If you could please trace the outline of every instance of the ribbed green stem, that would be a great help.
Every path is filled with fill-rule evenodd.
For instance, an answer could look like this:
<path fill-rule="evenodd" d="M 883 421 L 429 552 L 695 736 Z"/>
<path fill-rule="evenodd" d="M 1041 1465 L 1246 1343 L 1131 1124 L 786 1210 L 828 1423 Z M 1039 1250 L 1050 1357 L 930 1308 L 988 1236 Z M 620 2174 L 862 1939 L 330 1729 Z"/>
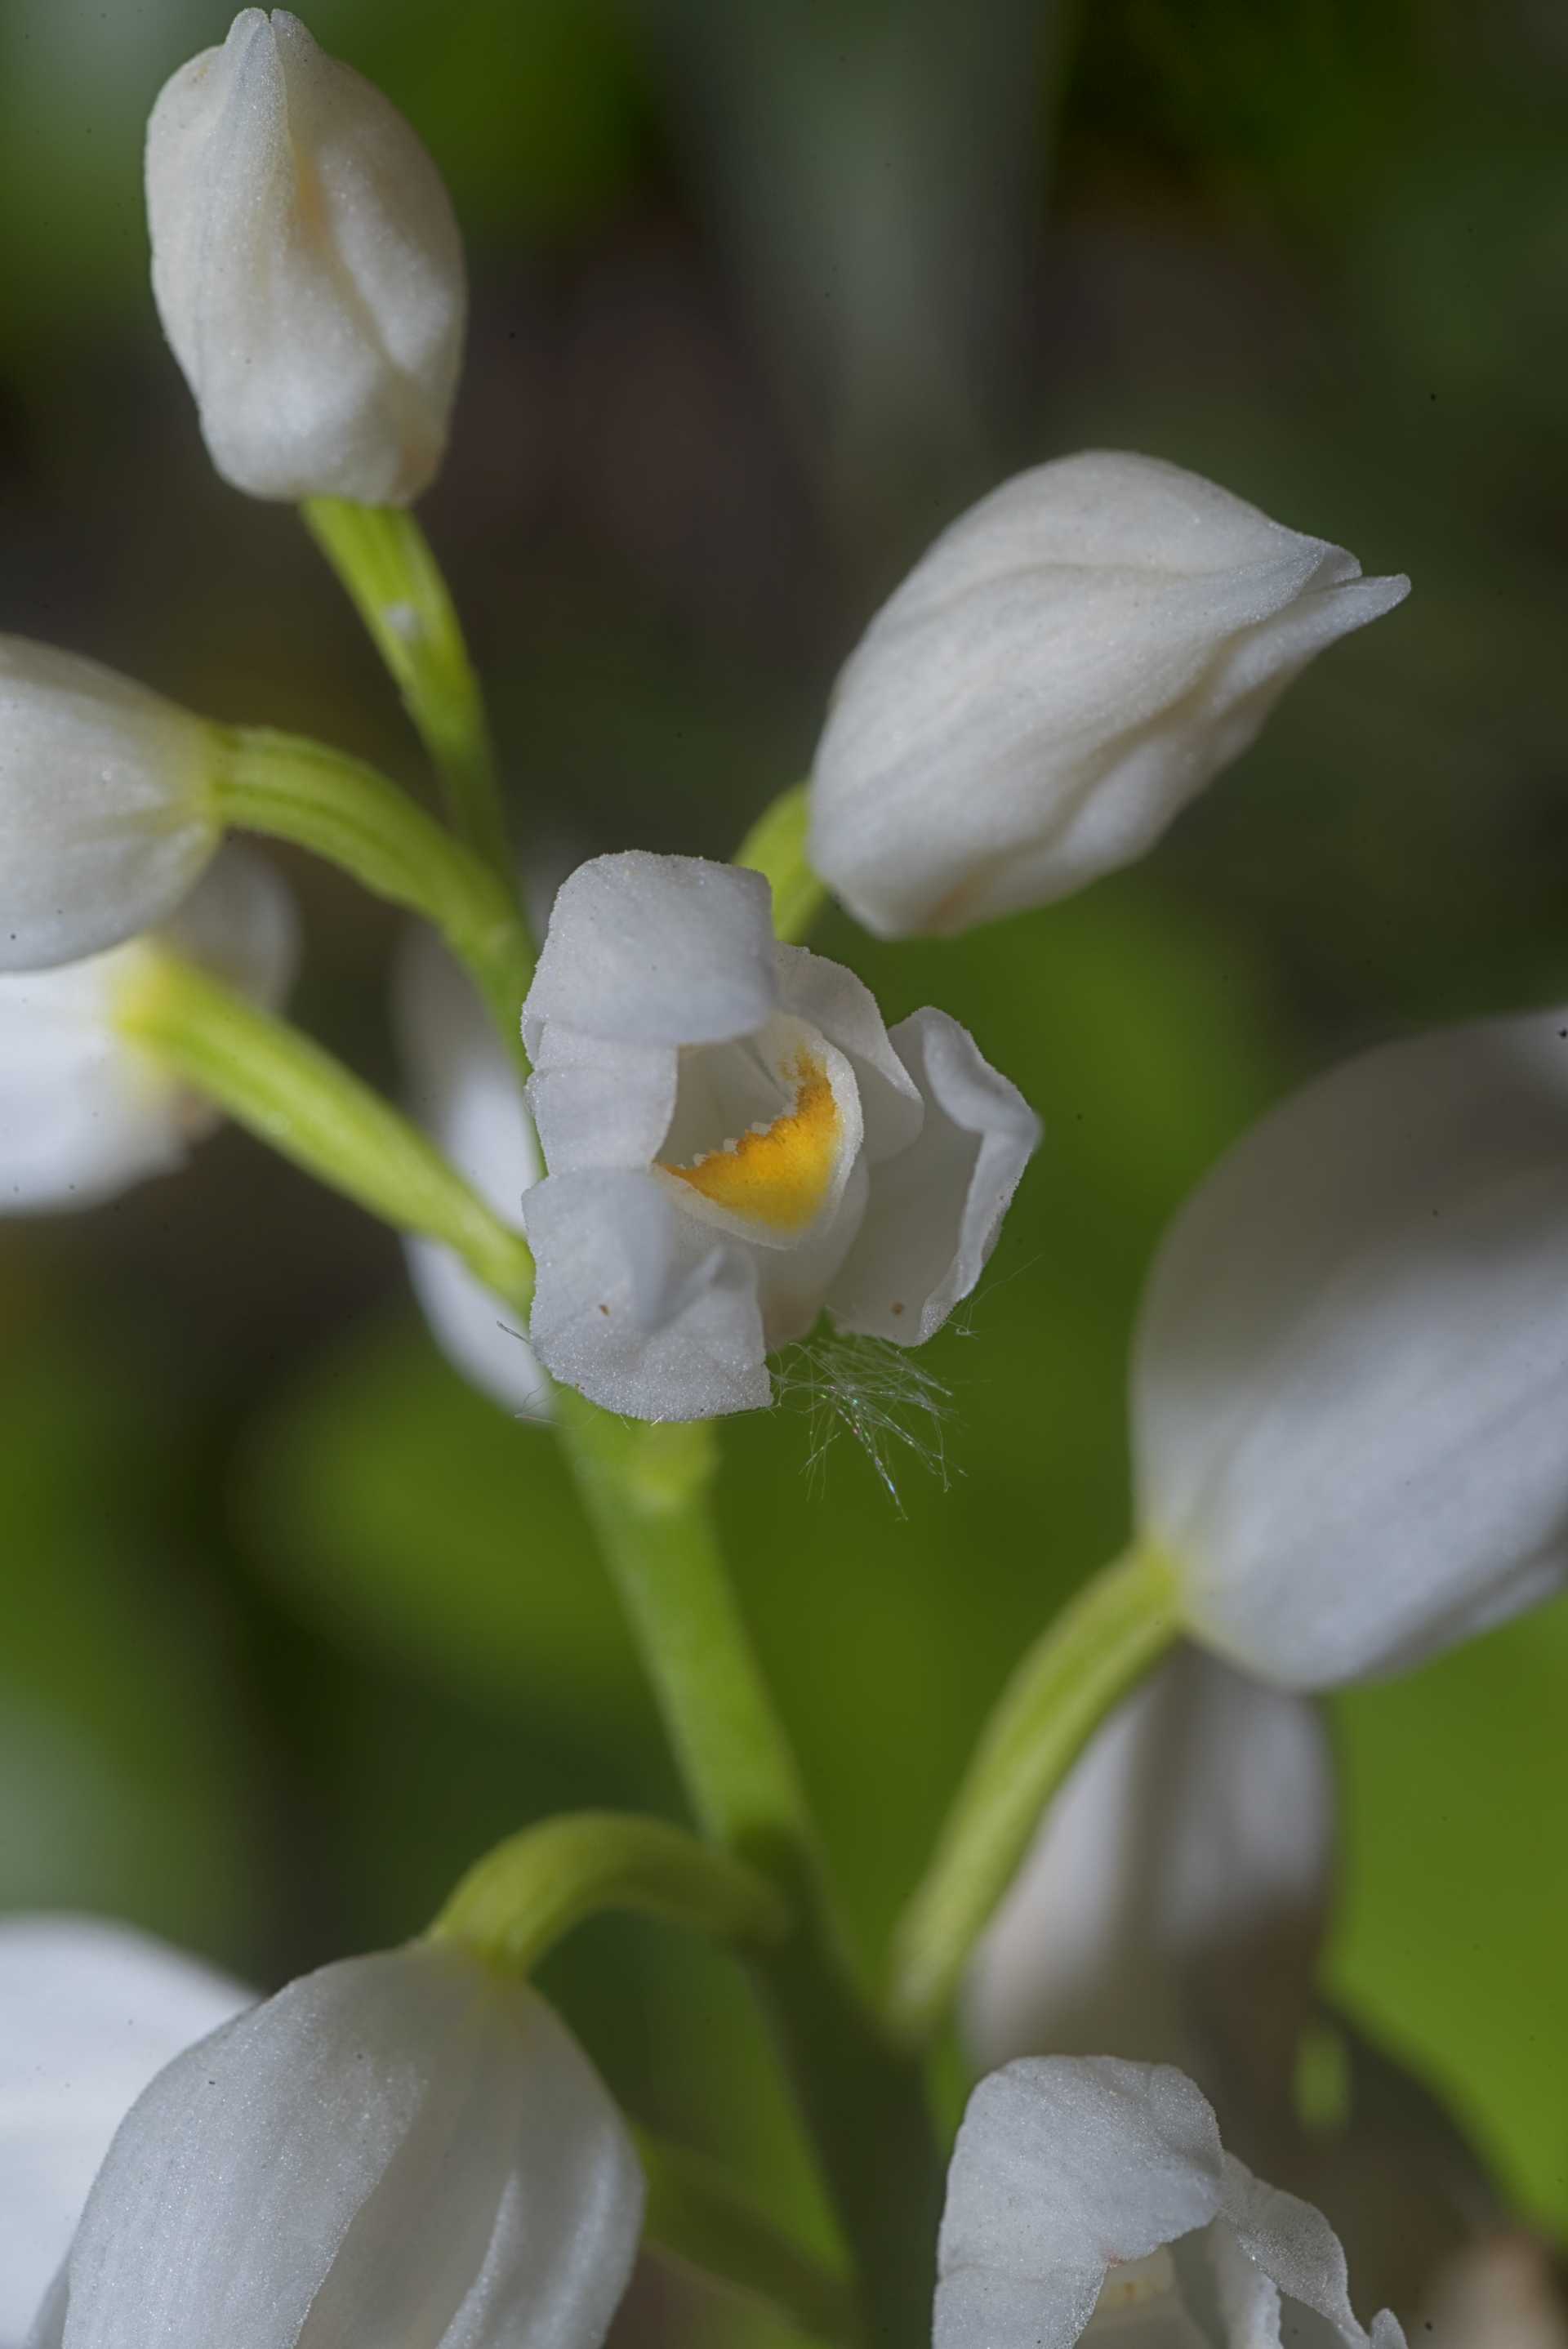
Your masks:
<path fill-rule="evenodd" d="M 736 864 L 763 873 L 773 892 L 775 934 L 785 942 L 798 942 L 806 936 L 827 898 L 828 891 L 809 863 L 807 850 L 810 812 L 808 784 L 802 782 L 779 794 L 748 833 L 732 859 Z"/>
<path fill-rule="evenodd" d="M 279 1152 L 397 1228 L 423 1234 L 452 1247 L 487 1287 L 523 1317 L 532 1298 L 532 1261 L 524 1239 L 500 1222 L 423 1133 L 357 1077 L 296 1029 L 171 954 L 159 952 L 123 990 L 114 1013 L 117 1030 Z"/>
<path fill-rule="evenodd" d="M 531 946 L 509 885 L 397 786 L 358 761 L 315 741 L 263 729 L 217 730 L 222 750 L 216 785 L 218 811 L 223 823 L 293 842 L 340 866 L 371 892 L 432 922 L 475 978 L 511 1050 L 521 1059 L 520 1011 L 534 967 Z"/>
<path fill-rule="evenodd" d="M 693 2264 L 705 2273 L 762 2300 L 810 2336 L 830 2344 L 848 2344 L 854 2342 L 857 2316 L 853 2295 L 844 2279 L 821 2267 L 758 2210 L 716 2162 L 638 2130 L 635 2140 L 648 2186 L 644 2233 L 650 2249 Z"/>
<path fill-rule="evenodd" d="M 367 507 L 327 497 L 305 502 L 302 516 L 358 611 L 400 693 L 443 784 L 450 813 L 459 833 L 506 884 L 511 880 L 511 858 L 480 689 L 445 581 L 418 522 L 406 510 Z"/>
<path fill-rule="evenodd" d="M 1179 1630 L 1172 1571 L 1160 1552 L 1139 1547 L 1100 1571 L 1055 1619 L 1019 1665 L 992 1714 L 939 1840 L 934 1857 L 901 1924 L 895 1945 L 892 2010 L 899 2032 L 918 2042 L 939 2023 L 977 1939 L 1015 1874 L 1047 1801 L 1109 1709 L 1169 1646 Z"/>

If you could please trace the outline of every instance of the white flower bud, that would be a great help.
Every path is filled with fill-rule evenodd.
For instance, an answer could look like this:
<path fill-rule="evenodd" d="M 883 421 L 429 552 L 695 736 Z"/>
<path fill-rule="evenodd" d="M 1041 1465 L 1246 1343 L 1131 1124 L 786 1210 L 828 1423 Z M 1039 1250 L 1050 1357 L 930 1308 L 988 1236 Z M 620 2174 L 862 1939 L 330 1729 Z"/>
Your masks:
<path fill-rule="evenodd" d="M 124 1928 L 87 1919 L 31 1915 L 0 1921 L 0 2343 L 20 2343 L 67 2250 L 89 2189 L 117 2128 L 137 2096 L 169 2061 L 248 2004 L 252 1994 L 198 1963 Z"/>
<path fill-rule="evenodd" d="M 217 1125 L 218 1112 L 119 1030 L 119 1011 L 152 978 L 165 947 L 211 970 L 258 1002 L 273 1007 L 285 992 L 296 961 L 297 937 L 294 901 L 268 865 L 241 848 L 227 847 L 166 926 L 99 955 L 47 970 L 0 976 L 0 1214 L 39 1212 L 98 1205 L 146 1177 L 181 1166 L 191 1143 Z"/>
<path fill-rule="evenodd" d="M 146 168 L 154 294 L 166 335 L 197 401 L 203 433 L 217 471 L 241 491 L 281 501 L 330 495 L 369 504 L 407 504 L 428 486 L 441 462 L 460 361 L 466 300 L 463 253 L 449 200 L 436 168 L 410 126 L 382 94 L 349 67 L 327 57 L 290 12 L 242 9 L 222 47 L 202 52 L 174 75 L 159 97 L 149 125 Z"/>
<path fill-rule="evenodd" d="M 1544 1599 L 1568 1577 L 1568 1009 L 1474 1023 L 1368 1052 L 1298 1092 L 1242 1140 L 1182 1210 L 1162 1245 L 1142 1305 L 1133 1367 L 1133 1423 L 1140 1530 L 1172 1563 L 1188 1630 L 1245 1669 L 1286 1686 L 1324 1687 L 1405 1668 Z"/>
<path fill-rule="evenodd" d="M 39 969 L 100 952 L 163 920 L 189 892 L 219 843 L 221 830 L 212 786 L 217 743 L 211 728 L 164 698 L 88 659 L 24 639 L 0 636 L 0 972 Z"/>
<path fill-rule="evenodd" d="M 813 866 L 868 927 L 881 936 L 951 932 L 1061 896 L 1141 854 L 1219 770 L 1250 745 L 1284 687 L 1318 650 L 1396 605 L 1408 591 L 1404 577 L 1367 579 L 1345 550 L 1278 525 L 1243 501 L 1178 467 L 1133 453 L 1088 452 L 1040 466 L 1006 482 L 946 530 L 874 618 L 840 678 L 814 767 L 810 852 Z"/>
<path fill-rule="evenodd" d="M 965 1999 L 965 2039 L 983 2070 L 1026 2054 L 1092 2054 L 1110 2046 L 1138 2060 L 1177 2061 L 1228 2108 L 1287 2112 L 1301 2033 L 1312 2013 L 1315 1971 L 1328 1919 L 1334 1863 L 1335 1790 L 1325 1728 L 1311 1701 L 1262 1685 L 1195 1649 L 1181 1648 L 1104 1723 L 1050 1806 L 1033 1849 L 975 1955 Z"/>
<path fill-rule="evenodd" d="M 629 2273 L 641 2230 L 642 2177 L 624 2123 L 588 2060 L 541 1997 L 452 1947 L 425 1943 L 329 1965 L 224 2026 L 169 2064 L 127 2115 L 94 2185 L 58 2291 L 34 2340 L 38 2349 L 292 2349 L 304 2338 L 365 2349 L 417 2342 L 434 2349 L 598 2349 Z"/>

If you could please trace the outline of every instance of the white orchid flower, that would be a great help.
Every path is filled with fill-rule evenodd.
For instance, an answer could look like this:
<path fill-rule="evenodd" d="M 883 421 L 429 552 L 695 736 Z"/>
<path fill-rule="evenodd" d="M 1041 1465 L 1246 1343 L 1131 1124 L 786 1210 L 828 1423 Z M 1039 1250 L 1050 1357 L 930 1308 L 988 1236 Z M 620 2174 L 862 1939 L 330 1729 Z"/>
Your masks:
<path fill-rule="evenodd" d="M 1181 1648 L 1105 1722 L 1050 1806 L 1029 1857 L 975 1953 L 964 1998 L 965 2037 L 979 2068 L 988 2070 L 1023 2054 L 1084 2054 L 1112 2045 L 1133 2058 L 1179 2063 L 1232 2107 L 1287 2114 L 1302 2031 L 1313 2013 L 1315 1973 L 1328 1920 L 1335 1868 L 1336 1791 L 1325 1727 L 1312 1701 L 1271 1688 L 1190 1647 Z"/>
<path fill-rule="evenodd" d="M 252 1993 L 193 1961 L 125 1928 L 88 1918 L 29 1916 L 0 1920 L 0 2349 L 18 2349 L 69 2247 L 93 2178 L 125 2114 L 146 2085 L 169 2061 L 249 2003 Z"/>
<path fill-rule="evenodd" d="M 0 1215 L 57 1210 L 98 1205 L 148 1177 L 180 1166 L 193 1143 L 218 1124 L 218 1112 L 119 1030 L 118 1015 L 155 976 L 165 949 L 215 972 L 257 1002 L 274 1006 L 285 992 L 298 956 L 294 900 L 270 867 L 247 852 L 230 845 L 222 854 L 163 928 L 80 961 L 36 972 L 0 974 Z"/>
<path fill-rule="evenodd" d="M 1405 2349 L 1405 2333 L 1386 2310 L 1364 2331 L 1350 2305 L 1345 2257 L 1332 2229 L 1314 2207 L 1262 2182 L 1222 2149 L 1213 2109 L 1179 2070 L 1103 2058 L 1055 2057 L 1017 2061 L 985 2078 L 972 2095 L 952 2160 L 939 2242 L 934 2349 L 1068 2349 L 1080 2340 L 1146 2349 L 1280 2349 L 1306 2309 L 1347 2349 Z"/>
<path fill-rule="evenodd" d="M 522 1023 L 535 1070 L 529 1094 L 550 1174 L 524 1197 L 524 1223 L 539 1269 L 531 1338 L 548 1371 L 608 1409 L 643 1419 L 688 1420 L 768 1403 L 767 1353 L 810 1330 L 825 1306 L 841 1328 L 915 1346 L 930 1337 L 977 1280 L 1039 1129 L 1032 1112 L 953 1019 L 927 1008 L 889 1031 L 865 986 L 838 964 L 774 941 L 768 885 L 758 874 L 694 859 L 634 853 L 596 858 L 572 874 L 559 893 Z"/>
<path fill-rule="evenodd" d="M 196 399 L 203 434 L 217 471 L 237 488 L 265 499 L 344 498 L 372 505 L 406 505 L 430 483 L 443 458 L 466 319 L 466 279 L 459 233 L 441 176 L 410 126 L 381 93 L 351 67 L 326 56 L 291 12 L 248 7 L 236 16 L 225 42 L 193 57 L 163 87 L 148 125 L 146 178 L 154 295 L 166 336 Z"/>
<path fill-rule="evenodd" d="M 811 791 L 810 862 L 861 921 L 879 935 L 945 934 L 1063 895 L 1140 855 L 1221 769 L 1248 747 L 1287 684 L 1320 649 L 1394 607 L 1409 590 L 1405 577 L 1367 578 L 1344 549 L 1284 527 L 1222 489 L 1173 465 L 1135 453 L 1090 451 L 1044 464 L 1003 484 L 944 532 L 875 617 L 840 677 L 816 759 Z"/>
<path fill-rule="evenodd" d="M 292 2349 L 304 2338 L 368 2349 L 417 2341 L 431 2349 L 597 2349 L 629 2275 L 640 2235 L 643 2180 L 624 2122 L 585 2056 L 542 1998 L 452 1947 L 425 1943 L 329 1965 L 229 2023 L 171 2062 L 141 2095 L 119 2129 L 90 2193 L 65 2268 L 31 2337 L 34 2349 Z"/>
<path fill-rule="evenodd" d="M 397 1006 L 413 1109 L 441 1149 L 500 1218 L 521 1229 L 521 1195 L 542 1175 L 542 1162 L 517 1071 L 472 984 L 430 932 L 422 928 L 411 937 L 397 978 Z M 550 1413 L 551 1388 L 530 1345 L 499 1303 L 449 1248 L 409 1234 L 404 1243 L 412 1284 L 435 1339 L 460 1375 L 510 1413 L 538 1420 Z"/>
<path fill-rule="evenodd" d="M 1568 1011 L 1546 1011 L 1460 1026 L 1369 1052 L 1308 1085 L 1243 1138 L 1181 1212 L 1161 1247 L 1141 1309 L 1131 1382 L 1139 1520 L 1143 1537 L 1171 1560 L 1188 1630 L 1244 1669 L 1284 1685 L 1319 1688 L 1401 1669 L 1518 1612 L 1562 1586 L 1568 1559 Z"/>
<path fill-rule="evenodd" d="M 88 659 L 26 639 L 0 636 L 0 973 L 53 967 L 106 950 L 168 917 L 189 893 L 218 846 L 222 833 L 213 788 L 217 746 L 213 729 L 161 697 Z"/>

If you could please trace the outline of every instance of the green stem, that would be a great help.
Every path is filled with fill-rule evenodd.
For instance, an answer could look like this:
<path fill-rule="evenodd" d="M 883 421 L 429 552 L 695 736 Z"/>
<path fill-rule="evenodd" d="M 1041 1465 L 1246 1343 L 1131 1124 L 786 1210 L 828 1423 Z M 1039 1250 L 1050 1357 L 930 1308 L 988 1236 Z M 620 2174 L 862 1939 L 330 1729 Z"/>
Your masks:
<path fill-rule="evenodd" d="M 920 2338 L 928 2324 L 941 2178 L 916 2062 L 892 2045 L 856 1986 L 829 1918 L 815 1833 L 789 1746 L 771 1703 L 727 1578 L 708 1503 L 717 1449 L 710 1425 L 628 1425 L 558 1389 L 557 1423 L 652 1681 L 699 1821 L 715 1839 L 770 1878 L 802 1920 L 789 1940 L 755 1958 L 754 1968 L 855 2258 L 869 2338 L 891 2345 Z"/>
<path fill-rule="evenodd" d="M 843 2278 L 822 2267 L 760 2212 L 716 2162 L 638 2130 L 635 2141 L 648 2186 L 644 2231 L 651 2250 L 692 2264 L 707 2275 L 762 2300 L 810 2336 L 830 2344 L 850 2344 L 855 2338 L 856 2313 L 852 2292 Z"/>
<path fill-rule="evenodd" d="M 172 954 L 160 950 L 122 993 L 114 1015 L 117 1030 L 283 1154 L 398 1229 L 422 1233 L 453 1248 L 480 1279 L 520 1315 L 526 1315 L 532 1291 L 532 1259 L 522 1237 L 500 1222 L 429 1141 L 392 1106 L 303 1033 Z"/>
<path fill-rule="evenodd" d="M 1179 1629 L 1172 1574 L 1165 1557 L 1150 1547 L 1136 1547 L 1096 1576 L 1055 1619 L 1016 1671 L 991 1716 L 942 1833 L 934 1859 L 901 1924 L 895 1945 L 892 2011 L 899 2032 L 917 2041 L 935 2027 L 955 1990 L 973 1947 L 1016 1872 L 1045 1806 L 1108 1711 L 1171 1644 Z"/>
<path fill-rule="evenodd" d="M 407 510 L 369 507 L 318 497 L 302 505 L 303 519 L 356 606 L 397 686 L 443 784 L 452 819 L 459 833 L 510 888 L 513 869 L 481 694 L 444 578 L 418 521 Z"/>
<path fill-rule="evenodd" d="M 772 1884 L 744 1864 L 658 1819 L 627 1815 L 584 1813 L 546 1820 L 507 1839 L 480 1859 L 459 1882 L 430 1930 L 433 1938 L 452 1940 L 508 1971 L 526 1976 L 556 1941 L 581 1921 L 607 1909 L 627 1909 L 742 1945 L 765 1945 L 785 1937 L 791 1924 L 790 1909 Z"/>
<path fill-rule="evenodd" d="M 775 931 L 780 941 L 798 942 L 807 935 L 829 893 L 808 862 L 809 785 L 803 782 L 781 793 L 752 827 L 735 854 L 734 864 L 763 873 L 773 892 Z"/>
<path fill-rule="evenodd" d="M 511 893 L 489 867 L 395 785 L 359 761 L 311 740 L 263 729 L 218 730 L 222 750 L 216 788 L 219 812 L 224 823 L 289 841 L 333 862 L 377 895 L 432 922 L 475 978 L 510 1049 L 521 1059 L 520 1014 L 534 965 L 531 947 Z"/>

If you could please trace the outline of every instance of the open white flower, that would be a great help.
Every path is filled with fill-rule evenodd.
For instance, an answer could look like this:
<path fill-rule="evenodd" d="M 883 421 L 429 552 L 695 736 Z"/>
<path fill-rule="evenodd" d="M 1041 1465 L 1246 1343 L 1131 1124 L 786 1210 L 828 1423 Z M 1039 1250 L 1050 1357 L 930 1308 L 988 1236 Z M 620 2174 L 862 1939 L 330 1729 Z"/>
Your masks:
<path fill-rule="evenodd" d="M 966 2040 L 985 2070 L 1026 2054 L 1091 2054 L 1109 2045 L 1134 2058 L 1179 2063 L 1232 2110 L 1287 2115 L 1301 2034 L 1313 2012 L 1315 1971 L 1329 1915 L 1335 1854 L 1335 1786 L 1325 1727 L 1312 1701 L 1269 1687 L 1185 1646 L 1108 1718 L 1051 1805 L 1032 1851 L 975 1954 L 963 2003 Z"/>
<path fill-rule="evenodd" d="M 427 928 L 412 936 L 398 975 L 397 1012 L 415 1112 L 447 1156 L 500 1219 L 521 1229 L 521 1195 L 542 1174 L 542 1161 L 518 1075 L 472 983 Z M 541 1420 L 550 1413 L 551 1390 L 529 1343 L 492 1295 L 449 1247 L 409 1234 L 404 1242 L 412 1284 L 437 1342 L 462 1376 L 504 1408 L 521 1416 Z"/>
<path fill-rule="evenodd" d="M 138 2095 L 165 2064 L 250 2003 L 251 1992 L 192 1961 L 123 1927 L 81 1917 L 26 1916 L 0 1920 L 0 2345 L 17 2349 L 67 2251 L 93 2179 L 118 2127 Z"/>
<path fill-rule="evenodd" d="M 1386 2310 L 1364 2331 L 1351 2307 L 1344 2254 L 1331 2228 L 1314 2207 L 1263 2183 L 1222 2149 L 1214 2113 L 1195 2085 L 1176 2070 L 1105 2057 L 1020 2060 L 985 2078 L 972 2095 L 951 2163 L 938 2253 L 934 2349 L 1068 2349 L 1081 2339 L 1146 2349 L 1279 2349 L 1305 2309 L 1323 2321 L 1322 2337 L 1357 2349 L 1404 2349 L 1404 2332 Z"/>
<path fill-rule="evenodd" d="M 1132 1373 L 1139 1527 L 1173 1566 L 1187 1628 L 1242 1667 L 1285 1685 L 1317 1688 L 1403 1668 L 1524 1609 L 1563 1586 L 1568 1561 L 1568 1009 L 1478 1022 L 1373 1050 L 1296 1093 L 1243 1139 L 1199 1188 L 1165 1238 L 1142 1305 Z"/>
<path fill-rule="evenodd" d="M 535 1068 L 529 1094 L 550 1174 L 525 1196 L 524 1223 L 539 1271 L 531 1337 L 546 1369 L 603 1406 L 637 1418 L 682 1420 L 755 1407 L 770 1400 L 766 1354 L 810 1330 L 824 1306 L 841 1328 L 915 1346 L 932 1335 L 977 1281 L 1039 1129 L 1032 1112 L 952 1019 L 926 1008 L 888 1031 L 867 988 L 842 967 L 773 939 L 768 884 L 755 873 L 694 859 L 633 853 L 593 859 L 562 885 L 524 1012 L 524 1034 Z"/>
<path fill-rule="evenodd" d="M 218 1124 L 218 1112 L 119 1030 L 118 1016 L 156 976 L 160 958 L 169 951 L 215 972 L 259 1003 L 276 1005 L 289 986 L 298 952 L 294 901 L 268 864 L 243 850 L 226 848 L 163 928 L 82 960 L 36 972 L 0 975 L 0 1214 L 40 1212 L 98 1205 L 144 1178 L 181 1165 L 191 1144 Z"/>
<path fill-rule="evenodd" d="M 641 2227 L 642 2177 L 624 2123 L 590 2063 L 542 2000 L 452 1947 L 425 1943 L 329 1965 L 222 2027 L 173 2061 L 145 2090 L 122 2124 L 93 2187 L 63 2275 L 34 2333 L 33 2349 L 284 2349 L 308 2336 L 355 2349 L 417 2340 L 434 2349 L 597 2349 L 628 2277 Z"/>
<path fill-rule="evenodd" d="M 1006 481 L 945 531 L 877 615 L 841 675 L 816 759 L 811 792 L 810 862 L 858 917 L 880 936 L 948 932 L 1061 896 L 1142 854 L 1220 769 L 1249 747 L 1284 688 L 1318 650 L 1395 606 L 1409 589 L 1405 577 L 1367 579 L 1345 550 L 1284 527 L 1222 489 L 1173 465 L 1134 453 L 1090 451 L 1045 464 Z"/>
<path fill-rule="evenodd" d="M 38 969 L 95 955 L 165 919 L 191 888 L 218 846 L 222 832 L 212 787 L 218 745 L 213 729 L 163 698 L 94 662 L 29 640 L 0 636 L 0 972 Z"/>
<path fill-rule="evenodd" d="M 191 58 L 162 88 L 148 126 L 146 176 L 154 294 L 166 335 L 197 401 L 203 433 L 217 471 L 237 488 L 267 499 L 336 496 L 369 504 L 407 504 L 428 485 L 442 460 L 460 361 L 467 293 L 460 237 L 443 181 L 416 133 L 387 99 L 353 68 L 326 56 L 291 12 L 247 7 L 235 17 L 225 43 Z"/>

